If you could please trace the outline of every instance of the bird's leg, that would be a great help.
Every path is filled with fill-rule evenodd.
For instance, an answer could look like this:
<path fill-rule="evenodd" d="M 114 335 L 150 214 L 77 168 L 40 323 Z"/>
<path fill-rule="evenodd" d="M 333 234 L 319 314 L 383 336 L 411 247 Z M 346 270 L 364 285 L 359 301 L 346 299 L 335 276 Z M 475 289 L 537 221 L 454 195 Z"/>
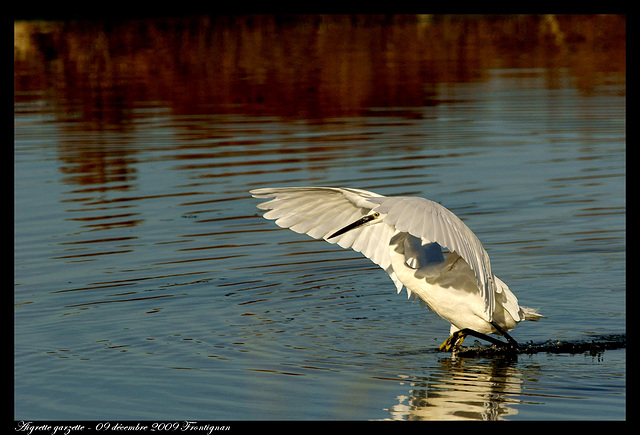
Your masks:
<path fill-rule="evenodd" d="M 497 329 L 499 333 L 507 339 L 508 343 L 505 343 L 497 339 L 487 335 L 468 328 L 456 331 L 438 347 L 440 351 L 450 351 L 458 349 L 461 345 L 465 337 L 468 335 L 487 341 L 495 345 L 504 347 L 507 346 L 514 349 L 518 347 L 517 342 L 501 328 L 493 322 L 490 323 Z"/>
<path fill-rule="evenodd" d="M 507 339 L 510 348 L 517 349 L 518 347 L 518 343 L 505 331 L 496 323 L 492 321 L 491 323 L 494 328 L 503 336 Z"/>
<path fill-rule="evenodd" d="M 439 350 L 448 352 L 459 348 L 467 334 L 467 331 L 472 331 L 467 329 L 465 329 L 456 331 L 449 337 L 439 346 Z"/>

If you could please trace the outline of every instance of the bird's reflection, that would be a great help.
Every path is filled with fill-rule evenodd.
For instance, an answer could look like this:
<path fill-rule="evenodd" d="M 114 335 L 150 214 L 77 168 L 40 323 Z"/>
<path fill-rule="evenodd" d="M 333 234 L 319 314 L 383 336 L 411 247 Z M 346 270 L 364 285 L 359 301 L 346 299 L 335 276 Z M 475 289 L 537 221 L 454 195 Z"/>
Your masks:
<path fill-rule="evenodd" d="M 396 420 L 499 420 L 509 415 L 517 414 L 518 410 L 514 405 L 518 404 L 522 383 L 522 373 L 517 369 L 516 361 L 500 359 L 483 364 L 475 360 L 448 358 L 440 361 L 440 369 L 425 377 L 406 376 L 409 389 L 406 395 L 397 396 L 398 403 L 389 408 L 390 418 Z"/>

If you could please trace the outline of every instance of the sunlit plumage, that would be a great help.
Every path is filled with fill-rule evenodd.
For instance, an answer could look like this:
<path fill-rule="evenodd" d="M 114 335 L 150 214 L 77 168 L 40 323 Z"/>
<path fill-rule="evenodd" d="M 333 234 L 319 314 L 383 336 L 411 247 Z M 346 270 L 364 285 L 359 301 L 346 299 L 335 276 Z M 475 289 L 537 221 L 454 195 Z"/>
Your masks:
<path fill-rule="evenodd" d="M 519 306 L 518 301 L 507 285 L 492 273 L 489 256 L 476 236 L 458 217 L 438 203 L 419 197 L 388 197 L 360 189 L 319 187 L 294 187 L 290 188 L 264 188 L 252 190 L 251 194 L 257 198 L 272 199 L 257 206 L 265 211 L 264 218 L 275 219 L 276 225 L 360 252 L 387 272 L 400 292 L 404 286 L 409 296 L 419 300 L 451 324 L 450 337 L 440 346 L 441 350 L 457 349 L 466 335 L 474 335 L 498 345 L 502 342 L 486 335 L 499 333 L 504 336 L 512 348 L 518 344 L 506 333 L 523 320 L 537 320 L 542 317 L 535 310 Z"/>

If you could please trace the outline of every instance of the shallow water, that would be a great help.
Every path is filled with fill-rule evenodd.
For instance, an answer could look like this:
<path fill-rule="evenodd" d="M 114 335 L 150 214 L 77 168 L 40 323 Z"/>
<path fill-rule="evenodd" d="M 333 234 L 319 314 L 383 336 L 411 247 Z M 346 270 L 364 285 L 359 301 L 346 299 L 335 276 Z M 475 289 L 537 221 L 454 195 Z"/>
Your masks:
<path fill-rule="evenodd" d="M 537 354 L 506 358 L 457 358 L 433 350 L 448 336 L 449 324 L 396 292 L 386 273 L 358 254 L 280 228 L 262 218 L 247 190 L 258 187 L 306 185 L 358 187 L 387 195 L 420 195 L 439 202 L 460 216 L 480 238 L 490 255 L 494 272 L 514 290 L 522 305 L 539 308 L 547 319 L 518 326 L 512 334 L 517 341 L 577 340 L 625 332 L 626 173 L 624 19 L 613 17 L 408 18 L 396 21 L 311 19 L 281 23 L 269 18 L 199 19 L 15 23 L 14 257 L 15 419 L 375 420 L 380 419 L 625 419 L 626 349 L 590 354 Z"/>

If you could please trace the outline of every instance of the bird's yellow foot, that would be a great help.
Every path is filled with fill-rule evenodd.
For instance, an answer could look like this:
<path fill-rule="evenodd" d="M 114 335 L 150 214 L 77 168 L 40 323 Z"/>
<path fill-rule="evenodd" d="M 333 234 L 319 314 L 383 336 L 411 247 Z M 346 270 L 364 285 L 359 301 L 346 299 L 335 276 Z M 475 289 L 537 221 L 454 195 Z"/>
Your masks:
<path fill-rule="evenodd" d="M 458 349 L 461 345 L 463 341 L 466 336 L 465 332 L 461 330 L 455 332 L 448 338 L 439 346 L 439 350 L 449 352 Z"/>

